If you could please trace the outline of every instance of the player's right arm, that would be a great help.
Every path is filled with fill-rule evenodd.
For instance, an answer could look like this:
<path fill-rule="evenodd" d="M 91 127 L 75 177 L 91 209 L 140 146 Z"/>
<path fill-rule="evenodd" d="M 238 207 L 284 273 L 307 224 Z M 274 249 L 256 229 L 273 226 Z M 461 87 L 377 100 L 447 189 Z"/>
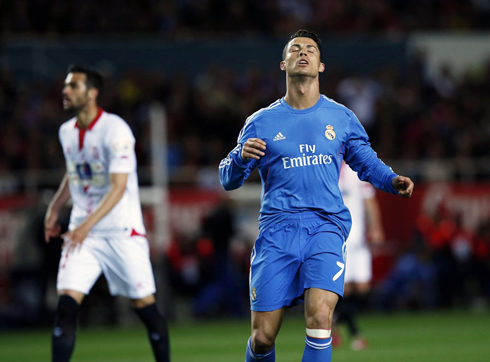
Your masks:
<path fill-rule="evenodd" d="M 64 206 L 71 196 L 69 188 L 69 183 L 68 174 L 66 173 L 63 178 L 60 184 L 58 189 L 48 206 L 47 211 L 45 216 L 44 227 L 45 241 L 48 243 L 51 237 L 55 237 L 60 234 L 61 228 L 58 222 L 58 218 L 59 210 Z"/>
<path fill-rule="evenodd" d="M 219 169 L 220 182 L 225 190 L 233 190 L 240 187 L 248 177 L 253 169 L 257 166 L 261 157 L 265 155 L 266 145 L 264 141 L 257 137 L 255 127 L 252 121 L 247 121 L 240 133 L 238 137 L 238 145 L 229 153 L 227 157 L 220 162 Z"/>

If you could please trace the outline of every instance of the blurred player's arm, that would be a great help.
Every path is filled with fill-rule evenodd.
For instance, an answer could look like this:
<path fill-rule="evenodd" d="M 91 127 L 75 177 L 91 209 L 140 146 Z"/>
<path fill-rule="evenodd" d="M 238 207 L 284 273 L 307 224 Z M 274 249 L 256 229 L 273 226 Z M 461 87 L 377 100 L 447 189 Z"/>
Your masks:
<path fill-rule="evenodd" d="M 98 222 L 120 201 L 124 194 L 127 185 L 128 173 L 110 173 L 110 180 L 111 186 L 108 192 L 101 201 L 99 205 L 85 220 L 85 221 L 76 228 L 62 235 L 66 243 L 71 242 L 70 248 L 73 249 L 78 245 L 82 243 L 87 236 L 93 226 Z"/>
<path fill-rule="evenodd" d="M 380 208 L 377 199 L 374 197 L 364 199 L 365 209 L 366 209 L 367 227 L 368 239 L 374 244 L 379 244 L 384 243 L 385 237 L 382 225 Z"/>
<path fill-rule="evenodd" d="M 47 211 L 45 217 L 44 225 L 45 241 L 48 243 L 51 237 L 57 237 L 60 233 L 61 227 L 58 223 L 59 210 L 64 206 L 71 196 L 69 188 L 69 180 L 68 175 L 66 172 L 57 191 L 50 202 L 48 206 Z"/>

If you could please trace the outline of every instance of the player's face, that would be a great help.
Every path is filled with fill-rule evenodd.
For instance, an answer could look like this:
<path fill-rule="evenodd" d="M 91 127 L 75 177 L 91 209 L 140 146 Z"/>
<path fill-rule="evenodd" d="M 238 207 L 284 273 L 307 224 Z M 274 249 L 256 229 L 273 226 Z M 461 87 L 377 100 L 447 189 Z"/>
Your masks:
<path fill-rule="evenodd" d="M 89 95 L 89 91 L 87 88 L 86 79 L 86 75 L 83 73 L 69 73 L 65 80 L 65 84 L 62 91 L 63 102 L 63 106 L 65 110 L 77 111 L 84 108 L 88 103 L 90 99 Z"/>
<path fill-rule="evenodd" d="M 320 53 L 316 42 L 312 39 L 304 37 L 298 37 L 293 39 L 288 43 L 285 58 L 281 63 L 281 69 L 285 71 L 290 76 L 303 76 L 316 77 L 319 72 L 323 72 L 324 68 L 324 64 L 320 60 Z"/>

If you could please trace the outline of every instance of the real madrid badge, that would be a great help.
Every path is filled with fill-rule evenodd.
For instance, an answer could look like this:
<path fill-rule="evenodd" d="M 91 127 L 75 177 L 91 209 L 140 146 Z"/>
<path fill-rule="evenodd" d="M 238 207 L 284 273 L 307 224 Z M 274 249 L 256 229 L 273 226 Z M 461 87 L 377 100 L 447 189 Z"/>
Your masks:
<path fill-rule="evenodd" d="M 251 300 L 254 301 L 255 301 L 257 296 L 256 295 L 256 289 L 254 286 L 252 289 L 251 296 Z"/>
<path fill-rule="evenodd" d="M 329 125 L 327 127 L 326 125 L 325 137 L 330 140 L 334 140 L 336 136 L 336 134 L 334 130 L 333 131 L 333 126 Z"/>

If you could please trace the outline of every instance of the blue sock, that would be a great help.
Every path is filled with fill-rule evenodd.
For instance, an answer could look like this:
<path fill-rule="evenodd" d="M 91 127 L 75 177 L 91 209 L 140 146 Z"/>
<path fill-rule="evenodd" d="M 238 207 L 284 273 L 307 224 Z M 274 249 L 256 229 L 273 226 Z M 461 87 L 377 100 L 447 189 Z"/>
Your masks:
<path fill-rule="evenodd" d="M 332 349 L 331 345 L 332 339 L 331 337 L 327 339 L 317 338 L 306 336 L 305 341 L 305 347 L 302 362 L 331 362 L 332 358 Z"/>
<path fill-rule="evenodd" d="M 275 346 L 269 351 L 265 353 L 261 354 L 257 354 L 253 352 L 251 345 L 251 339 L 249 338 L 247 345 L 246 358 L 245 362 L 253 362 L 257 361 L 266 362 L 275 362 Z"/>

